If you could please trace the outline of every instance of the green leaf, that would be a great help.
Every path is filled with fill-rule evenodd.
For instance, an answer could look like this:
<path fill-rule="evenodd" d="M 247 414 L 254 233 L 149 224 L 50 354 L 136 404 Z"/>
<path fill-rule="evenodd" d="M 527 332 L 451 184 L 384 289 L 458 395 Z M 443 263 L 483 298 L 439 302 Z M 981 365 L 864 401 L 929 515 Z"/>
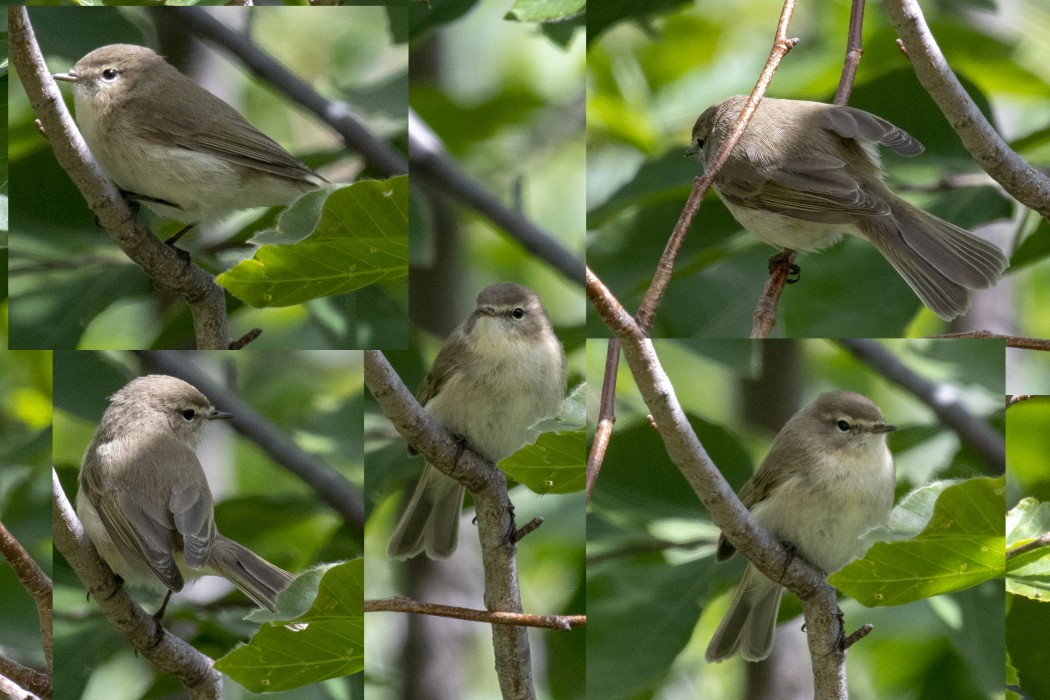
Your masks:
<path fill-rule="evenodd" d="M 284 245 L 265 245 L 257 250 L 253 259 L 243 261 L 217 277 L 217 282 L 243 301 L 255 307 L 283 307 L 321 297 L 351 292 L 376 283 L 393 281 L 405 277 L 408 271 L 407 176 L 400 176 L 383 181 L 362 181 L 333 191 L 325 202 L 320 220 L 314 232 L 300 241 Z"/>
<path fill-rule="evenodd" d="M 1008 592 L 1039 600 L 1050 600 L 1050 547 L 1041 547 L 1012 558 L 1007 563 L 1006 587 Z M 1025 498 L 1007 514 L 1007 547 L 1012 549 L 1028 543 L 1050 530 L 1050 503 L 1042 503 L 1033 498 Z"/>
<path fill-rule="evenodd" d="M 658 686 L 671 663 L 688 643 L 701 612 L 700 601 L 710 584 L 714 557 L 708 557 L 677 565 L 634 556 L 629 560 L 616 562 L 615 566 L 588 567 L 587 604 L 589 619 L 587 627 L 587 695 L 607 700 L 650 696 L 641 693 Z M 635 649 L 635 653 L 623 653 L 625 642 Z"/>
<path fill-rule="evenodd" d="M 1003 577 L 1005 565 L 1005 528 L 1004 477 L 970 479 L 946 488 L 937 499 L 930 521 L 922 532 L 912 540 L 876 543 L 863 559 L 856 560 L 828 578 L 830 583 L 867 606 L 895 605 L 971 587 L 986 580 Z"/>
<path fill-rule="evenodd" d="M 535 444 L 526 446 L 510 457 L 500 462 L 499 467 L 516 480 L 524 484 L 533 491 L 540 494 L 562 494 L 575 492 L 583 489 L 585 485 L 585 464 L 586 436 L 585 429 L 569 432 L 550 432 L 542 434 Z"/>
<path fill-rule="evenodd" d="M 363 559 L 358 558 L 329 568 L 321 578 L 316 599 L 308 611 L 292 621 L 296 628 L 274 623 L 264 624 L 248 645 L 240 645 L 215 663 L 215 667 L 253 692 L 273 692 L 297 688 L 312 683 L 355 673 L 363 669 Z M 281 604 L 287 593 L 296 593 L 292 588 L 282 594 Z"/>
<path fill-rule="evenodd" d="M 536 424 L 534 428 L 544 431 L 534 444 L 525 446 L 513 455 L 501 461 L 499 465 L 507 474 L 536 493 L 543 494 L 555 493 L 560 494 L 571 493 L 582 490 L 585 486 L 586 423 L 586 385 L 582 383 L 576 386 L 563 401 L 556 417 L 545 419 Z"/>
<path fill-rule="evenodd" d="M 555 22 L 562 21 L 583 13 L 586 7 L 586 0 L 516 0 L 505 18 L 526 22 Z"/>

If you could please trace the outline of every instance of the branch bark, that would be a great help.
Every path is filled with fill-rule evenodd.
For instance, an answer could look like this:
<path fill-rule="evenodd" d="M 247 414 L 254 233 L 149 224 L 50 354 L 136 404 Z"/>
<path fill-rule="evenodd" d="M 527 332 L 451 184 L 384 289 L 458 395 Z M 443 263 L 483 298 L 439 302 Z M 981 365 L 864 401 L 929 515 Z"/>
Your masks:
<path fill-rule="evenodd" d="M 22 684 L 23 679 L 29 683 L 24 686 L 41 697 L 50 697 L 52 692 L 52 581 L 44 572 L 1 521 L 0 523 L 0 552 L 11 566 L 22 585 L 34 600 L 37 610 L 41 634 L 41 638 L 47 670 L 47 674 L 38 674 L 30 669 L 24 669 L 30 672 L 21 678 L 14 677 L 6 667 L 0 673 Z"/>
<path fill-rule="evenodd" d="M 374 612 L 389 611 L 422 614 L 503 625 L 542 628 L 563 631 L 568 631 L 575 627 L 582 626 L 586 624 L 586 616 L 581 615 L 567 616 L 523 614 L 485 610 L 478 610 L 460 607 L 421 602 L 401 597 L 364 601 L 364 612 Z"/>
<path fill-rule="evenodd" d="M 183 259 L 173 247 L 165 245 L 138 222 L 112 182 L 107 179 L 91 155 L 69 113 L 48 70 L 36 41 L 25 7 L 9 7 L 9 49 L 11 63 L 17 70 L 31 105 L 37 115 L 59 163 L 80 191 L 110 237 L 123 251 L 157 285 L 182 297 L 190 307 L 197 347 L 201 349 L 227 349 L 230 344 L 224 290 L 215 283 L 213 276 L 194 264 Z"/>
<path fill-rule="evenodd" d="M 53 530 L 55 546 L 71 566 L 110 623 L 129 643 L 136 651 L 160 671 L 174 675 L 183 686 L 192 700 L 222 699 L 222 677 L 213 667 L 213 661 L 179 638 L 169 633 L 151 616 L 134 603 L 103 561 L 86 535 L 61 486 L 57 473 L 53 472 Z"/>
<path fill-rule="evenodd" d="M 386 416 L 408 443 L 436 468 L 462 483 L 473 494 L 481 546 L 485 584 L 484 600 L 487 610 L 523 614 L 516 570 L 516 543 L 508 534 L 514 530 L 512 509 L 503 472 L 467 448 L 462 448 L 454 438 L 425 412 L 380 351 L 365 351 L 365 383 Z M 497 674 L 503 698 L 507 700 L 534 700 L 535 696 L 531 665 L 531 657 L 526 628 L 494 624 L 492 630 Z"/>
<path fill-rule="evenodd" d="M 952 71 L 929 29 L 917 0 L 883 0 L 886 11 L 901 40 L 917 77 L 978 164 L 1015 199 L 1038 212 L 1045 219 L 1050 220 L 1050 177 L 1033 167 L 1012 150 L 985 118 Z"/>

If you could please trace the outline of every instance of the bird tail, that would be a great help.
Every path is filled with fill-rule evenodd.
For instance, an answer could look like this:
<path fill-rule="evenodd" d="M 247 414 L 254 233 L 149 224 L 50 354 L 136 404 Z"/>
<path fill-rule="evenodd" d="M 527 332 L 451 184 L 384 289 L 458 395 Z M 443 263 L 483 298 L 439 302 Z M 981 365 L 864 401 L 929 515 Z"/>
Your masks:
<path fill-rule="evenodd" d="M 460 483 L 427 464 L 408 504 L 395 529 L 387 549 L 388 555 L 394 559 L 407 559 L 423 552 L 432 559 L 451 557 L 457 547 L 460 516 L 463 504 L 465 489 Z"/>
<path fill-rule="evenodd" d="M 996 283 L 1008 266 L 1008 260 L 996 246 L 959 227 L 938 218 L 894 196 L 889 196 L 891 215 L 874 217 L 859 222 L 860 229 L 898 272 L 926 305 L 944 320 L 950 320 L 968 311 L 972 301 L 972 290 L 990 287 Z"/>
<path fill-rule="evenodd" d="M 207 565 L 218 574 L 227 579 L 258 604 L 272 611 L 276 610 L 276 600 L 279 593 L 290 585 L 295 576 L 271 564 L 238 543 L 217 533 Z"/>
<path fill-rule="evenodd" d="M 728 659 L 740 649 L 743 658 L 749 661 L 760 661 L 768 657 L 772 647 L 775 626 L 780 602 L 784 589 L 766 577 L 749 564 L 729 608 L 707 647 L 705 657 L 708 662 L 718 662 Z"/>

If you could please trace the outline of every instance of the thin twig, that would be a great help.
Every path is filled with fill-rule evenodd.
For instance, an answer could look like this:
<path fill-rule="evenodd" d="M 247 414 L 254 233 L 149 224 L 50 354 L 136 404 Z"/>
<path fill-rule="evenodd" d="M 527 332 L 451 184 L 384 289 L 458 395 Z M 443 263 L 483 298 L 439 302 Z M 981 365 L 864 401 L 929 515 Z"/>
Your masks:
<path fill-rule="evenodd" d="M 586 625 L 586 615 L 550 616 L 482 610 L 414 601 L 408 598 L 398 597 L 385 599 L 364 601 L 364 613 L 386 611 L 422 614 L 503 625 L 542 628 L 564 631 Z"/>
<path fill-rule="evenodd" d="M 594 486 L 598 477 L 615 422 L 615 401 L 616 377 L 619 365 L 620 341 L 615 338 L 608 340 L 606 363 L 601 395 L 598 421 L 586 466 L 586 499 L 588 503 Z"/>
<path fill-rule="evenodd" d="M 46 676 L 46 691 L 42 693 L 42 687 L 28 687 L 38 695 L 51 693 L 52 646 L 52 607 L 53 585 L 51 580 L 15 537 L 9 532 L 4 524 L 0 521 L 0 552 L 8 562 L 23 587 L 33 599 L 37 610 L 45 661 L 48 672 Z"/>
<path fill-rule="evenodd" d="M 1050 546 L 1050 532 L 1046 532 L 1033 540 L 1017 547 L 1006 552 L 1006 559 L 1009 560 L 1022 555 L 1028 552 L 1044 547 Z"/>
<path fill-rule="evenodd" d="M 842 72 L 833 103 L 842 106 L 847 105 L 852 89 L 857 71 L 863 52 L 862 40 L 863 16 L 865 5 L 865 0 L 852 0 L 847 46 Z"/>
<path fill-rule="evenodd" d="M 768 338 L 776 324 L 776 314 L 784 288 L 790 281 L 791 273 L 798 269 L 793 264 L 795 257 L 795 251 L 784 250 L 771 261 L 770 276 L 754 311 L 751 338 Z M 852 88 L 863 51 L 862 40 L 864 0 L 852 0 L 846 53 L 839 83 L 834 100 L 835 105 L 846 105 Z"/>
<path fill-rule="evenodd" d="M 1044 339 L 1022 337 L 1012 336 L 994 333 L 987 331 L 971 331 L 945 334 L 930 336 L 934 338 L 960 338 L 983 339 L 1001 339 L 1005 341 L 1006 347 L 1044 351 L 1050 351 L 1050 340 Z"/>

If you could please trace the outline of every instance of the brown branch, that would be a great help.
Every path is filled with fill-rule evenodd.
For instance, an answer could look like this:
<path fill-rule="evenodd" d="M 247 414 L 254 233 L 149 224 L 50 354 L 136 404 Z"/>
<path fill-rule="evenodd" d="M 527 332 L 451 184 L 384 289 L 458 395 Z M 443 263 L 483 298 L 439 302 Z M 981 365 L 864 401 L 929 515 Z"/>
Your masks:
<path fill-rule="evenodd" d="M 489 623 L 501 625 L 543 628 L 569 632 L 574 627 L 584 626 L 586 622 L 586 615 L 560 616 L 550 616 L 482 610 L 414 601 L 408 598 L 399 597 L 385 599 L 364 601 L 364 613 L 382 611 L 412 613 Z"/>
<path fill-rule="evenodd" d="M 793 263 L 796 253 L 790 250 L 784 250 L 774 258 L 778 261 L 770 263 L 771 275 L 757 304 L 753 316 L 752 339 L 760 339 L 767 338 L 775 327 L 777 310 L 780 298 L 793 270 Z"/>
<path fill-rule="evenodd" d="M 11 63 L 17 70 L 31 106 L 38 116 L 58 162 L 78 188 L 110 237 L 135 264 L 157 285 L 182 297 L 190 307 L 197 349 L 227 349 L 230 345 L 224 291 L 215 282 L 213 276 L 194 264 L 183 259 L 173 247 L 165 245 L 137 221 L 117 189 L 104 175 L 90 153 L 68 111 L 48 70 L 36 41 L 25 7 L 9 7 L 9 50 Z"/>
<path fill-rule="evenodd" d="M 1006 347 L 1013 348 L 1026 349 L 1042 351 L 1050 351 L 1050 340 L 1044 339 L 1020 337 L 998 334 L 987 331 L 972 331 L 937 335 L 930 337 L 937 338 L 972 338 L 1001 339 L 1005 341 Z"/>
<path fill-rule="evenodd" d="M 61 486 L 57 473 L 53 471 L 53 531 L 55 548 L 63 555 L 113 628 L 125 638 L 135 651 L 161 671 L 174 675 L 184 687 L 192 700 L 217 699 L 222 697 L 222 677 L 213 667 L 213 661 L 181 639 L 167 632 L 154 618 L 133 602 L 107 565 L 102 560 L 86 535 Z"/>
<path fill-rule="evenodd" d="M 1009 560 L 1034 550 L 1044 547 L 1050 546 L 1050 532 L 1046 532 L 1033 540 L 1017 547 L 1006 552 L 1006 559 Z"/>
<path fill-rule="evenodd" d="M 8 530 L 4 524 L 0 521 L 0 552 L 9 563 L 24 589 L 30 594 L 36 605 L 41 633 L 41 638 L 48 674 L 42 674 L 45 685 L 33 684 L 26 687 L 37 695 L 51 696 L 52 642 L 52 601 L 53 585 L 51 580 L 20 543 Z"/>
<path fill-rule="evenodd" d="M 852 0 L 846 53 L 839 84 L 833 101 L 834 105 L 847 105 L 852 89 L 857 71 L 863 52 L 862 40 L 863 16 L 865 5 L 865 0 Z"/>
<path fill-rule="evenodd" d="M 23 691 L 19 696 L 13 695 L 10 691 L 6 691 L 14 697 L 26 697 L 25 690 L 40 698 L 53 698 L 52 681 L 51 676 L 24 666 L 0 654 L 0 678 L 6 678 L 14 686 Z"/>
<path fill-rule="evenodd" d="M 917 0 L 884 0 L 884 6 L 900 38 L 919 81 L 936 104 L 976 162 L 1014 198 L 1050 221 L 1050 178 L 1028 163 L 1009 147 L 984 116 L 952 71 L 929 29 Z"/>
<path fill-rule="evenodd" d="M 600 471 L 615 422 L 615 400 L 616 378 L 619 364 L 620 344 L 619 339 L 613 338 L 608 341 L 606 364 L 601 395 L 598 422 L 586 466 L 586 499 L 588 503 Z"/>

